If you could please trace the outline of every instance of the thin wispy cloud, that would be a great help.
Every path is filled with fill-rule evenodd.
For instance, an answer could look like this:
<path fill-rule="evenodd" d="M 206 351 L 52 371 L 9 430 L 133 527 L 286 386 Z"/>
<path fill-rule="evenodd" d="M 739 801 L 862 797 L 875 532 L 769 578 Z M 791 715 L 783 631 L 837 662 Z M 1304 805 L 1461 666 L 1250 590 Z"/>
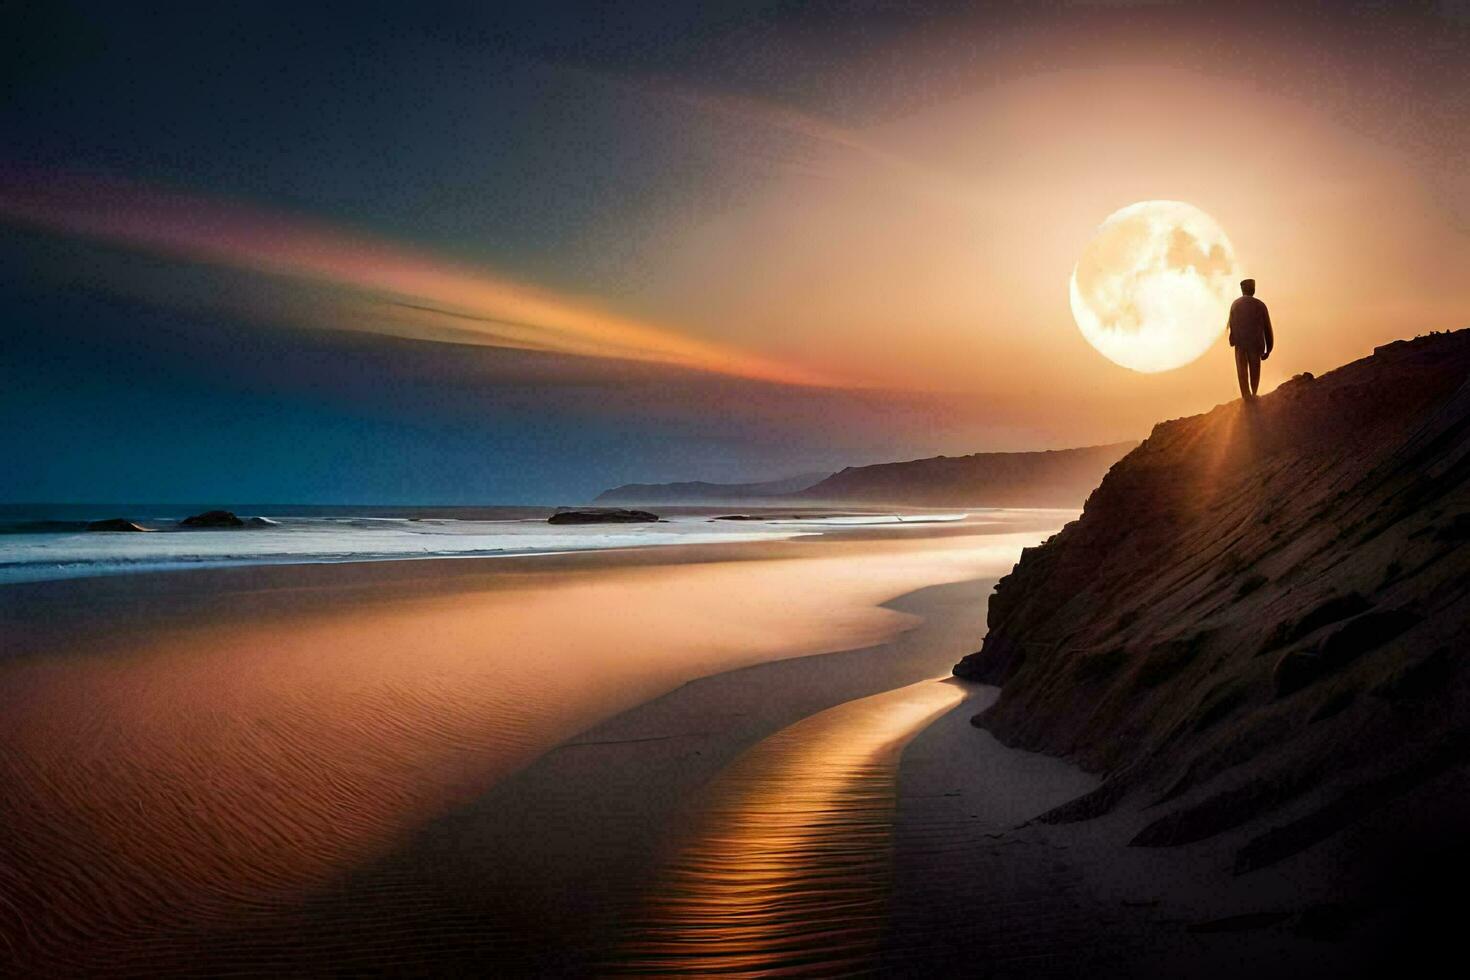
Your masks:
<path fill-rule="evenodd" d="M 831 150 L 848 160 L 858 161 L 885 178 L 896 191 L 951 206 L 981 208 L 986 202 L 982 189 L 974 181 L 958 178 L 913 156 L 895 150 L 871 132 L 795 106 L 739 94 L 696 87 L 685 82 L 664 78 L 602 77 L 606 80 L 689 108 L 704 115 L 758 131 L 783 134 Z"/>
<path fill-rule="evenodd" d="M 350 300 L 319 306 L 313 325 L 435 340 L 664 364 L 695 370 L 802 386 L 834 386 L 838 382 L 812 371 L 627 317 L 488 270 L 463 264 L 420 249 L 333 226 L 327 222 L 137 182 L 70 175 L 23 175 L 0 178 L 0 219 L 40 229 L 183 260 L 324 285 L 350 294 Z M 379 315 L 362 317 L 363 298 L 371 299 Z"/>

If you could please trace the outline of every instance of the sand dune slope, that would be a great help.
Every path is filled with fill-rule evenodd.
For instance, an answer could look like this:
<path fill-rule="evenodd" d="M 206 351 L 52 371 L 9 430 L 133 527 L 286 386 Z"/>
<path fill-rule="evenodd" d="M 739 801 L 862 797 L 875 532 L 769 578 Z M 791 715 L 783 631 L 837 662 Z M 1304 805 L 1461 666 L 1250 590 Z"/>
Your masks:
<path fill-rule="evenodd" d="M 1180 846 L 1231 832 L 1235 876 L 1278 865 L 1410 798 L 1423 808 L 1465 811 L 1465 799 L 1428 790 L 1459 776 L 1470 757 L 1470 330 L 1394 343 L 1318 379 L 1301 375 L 1250 405 L 1235 401 L 1200 416 L 1165 422 L 1109 472 L 1077 521 L 1023 557 L 992 598 L 984 648 L 955 666 L 959 676 L 1004 684 L 999 701 L 974 720 L 1006 743 L 1068 756 L 1108 776 L 1099 789 L 1046 815 L 1049 822 L 1084 820 L 1127 809 L 1138 811 L 1129 842 L 1139 847 Z"/>

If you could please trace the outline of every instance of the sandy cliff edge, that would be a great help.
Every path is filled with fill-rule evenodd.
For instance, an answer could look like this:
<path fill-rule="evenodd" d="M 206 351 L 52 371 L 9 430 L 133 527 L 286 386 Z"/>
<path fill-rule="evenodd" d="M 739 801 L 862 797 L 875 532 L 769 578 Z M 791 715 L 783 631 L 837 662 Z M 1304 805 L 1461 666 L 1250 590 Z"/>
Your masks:
<path fill-rule="evenodd" d="M 1126 802 L 1152 816 L 1130 842 L 1143 847 L 1185 844 L 1242 827 L 1252 831 L 1234 857 L 1237 875 L 1276 863 L 1311 846 L 1470 761 L 1470 330 L 1396 342 L 1319 378 L 1299 375 L 1252 405 L 1232 402 L 1203 415 L 1165 422 L 1110 470 L 1076 521 L 1022 558 L 991 599 L 984 647 L 955 666 L 956 675 L 1004 685 L 998 701 L 974 720 L 1008 744 L 1067 756 L 1108 777 L 1099 789 L 1042 817 L 1055 823 L 1097 817 Z"/>

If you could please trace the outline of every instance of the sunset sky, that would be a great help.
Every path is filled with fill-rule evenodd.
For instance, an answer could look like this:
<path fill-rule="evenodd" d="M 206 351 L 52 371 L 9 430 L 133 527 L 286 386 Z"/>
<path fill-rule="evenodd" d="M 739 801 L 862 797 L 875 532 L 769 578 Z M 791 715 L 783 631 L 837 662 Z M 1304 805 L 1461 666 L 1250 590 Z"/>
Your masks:
<path fill-rule="evenodd" d="M 249 4 L 239 5 L 12 4 L 0 20 L 0 451 L 8 461 L 0 501 L 572 503 L 623 481 L 761 479 L 900 457 L 1087 445 L 1145 436 L 1155 421 L 1205 410 L 1236 395 L 1224 337 L 1187 367 L 1147 375 L 1113 364 L 1084 341 L 1069 310 L 1068 279 L 1099 223 L 1121 207 L 1150 198 L 1188 202 L 1216 219 L 1271 310 L 1279 341 L 1262 388 L 1305 370 L 1323 372 L 1394 338 L 1470 325 L 1470 3 L 1329 5 L 997 4 L 982 12 L 877 1 L 842 3 Z"/>

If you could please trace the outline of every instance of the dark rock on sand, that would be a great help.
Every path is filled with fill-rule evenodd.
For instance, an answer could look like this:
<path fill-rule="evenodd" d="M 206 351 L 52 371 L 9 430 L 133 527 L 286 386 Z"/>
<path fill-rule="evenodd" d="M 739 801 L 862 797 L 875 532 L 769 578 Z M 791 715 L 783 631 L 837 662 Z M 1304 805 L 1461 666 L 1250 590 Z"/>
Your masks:
<path fill-rule="evenodd" d="M 88 522 L 85 529 L 90 532 L 142 532 L 150 530 L 122 517 Z"/>
<path fill-rule="evenodd" d="M 660 520 L 659 516 L 647 511 L 616 508 L 587 508 L 560 510 L 547 519 L 549 524 L 591 524 L 656 522 Z"/>
<path fill-rule="evenodd" d="M 183 527 L 206 528 L 237 528 L 246 526 L 246 522 L 241 519 L 231 512 L 223 510 L 214 510 L 184 518 L 178 523 Z"/>

